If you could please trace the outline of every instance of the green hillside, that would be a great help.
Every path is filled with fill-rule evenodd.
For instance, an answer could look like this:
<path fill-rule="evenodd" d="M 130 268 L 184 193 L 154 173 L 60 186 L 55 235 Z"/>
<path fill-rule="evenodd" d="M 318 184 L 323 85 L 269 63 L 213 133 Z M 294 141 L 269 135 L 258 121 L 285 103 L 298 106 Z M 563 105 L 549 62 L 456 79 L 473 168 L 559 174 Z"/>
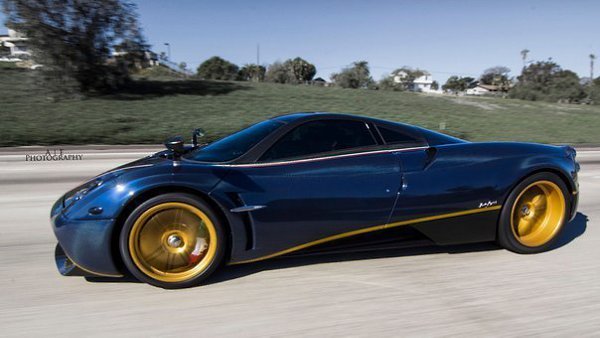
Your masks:
<path fill-rule="evenodd" d="M 203 127 L 208 133 L 208 138 L 212 139 L 271 116 L 296 111 L 322 111 L 355 113 L 414 124 L 436 130 L 444 128 L 443 132 L 473 141 L 492 140 L 509 140 L 579 144 L 583 143 L 600 144 L 600 106 L 555 104 L 494 98 L 455 97 L 393 92 L 240 82 L 215 82 L 183 79 L 152 81 L 140 79 L 127 90 L 117 95 L 90 98 L 55 100 L 49 93 L 51 88 L 39 87 L 34 72 L 15 69 L 0 69 L 0 146 L 67 144 L 129 144 L 158 143 L 173 134 L 189 135 L 194 127 Z"/>

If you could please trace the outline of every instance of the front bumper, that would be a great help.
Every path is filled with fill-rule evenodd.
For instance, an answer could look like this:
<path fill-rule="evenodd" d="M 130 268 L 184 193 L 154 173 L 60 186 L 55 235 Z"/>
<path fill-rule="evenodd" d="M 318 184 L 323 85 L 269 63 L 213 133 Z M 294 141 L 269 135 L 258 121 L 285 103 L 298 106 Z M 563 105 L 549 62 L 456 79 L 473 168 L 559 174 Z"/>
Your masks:
<path fill-rule="evenodd" d="M 59 242 L 55 254 L 55 259 L 59 272 L 64 275 L 82 275 L 116 277 L 123 277 L 115 263 L 113 256 L 113 252 L 112 236 L 115 220 L 111 219 L 77 220 L 68 220 L 62 212 L 52 216 L 51 221 L 54 232 Z"/>
<path fill-rule="evenodd" d="M 579 200 L 579 192 L 575 190 L 571 196 L 571 201 L 570 205 L 571 207 L 569 221 L 572 221 L 575 217 L 577 213 L 578 204 Z"/>

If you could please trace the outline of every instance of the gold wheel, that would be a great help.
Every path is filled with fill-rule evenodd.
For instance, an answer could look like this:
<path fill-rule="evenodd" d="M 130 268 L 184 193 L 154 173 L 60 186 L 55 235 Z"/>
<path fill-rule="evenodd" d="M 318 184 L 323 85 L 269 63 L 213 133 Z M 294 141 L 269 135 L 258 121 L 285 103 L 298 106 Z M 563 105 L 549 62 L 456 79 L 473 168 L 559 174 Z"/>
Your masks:
<path fill-rule="evenodd" d="M 517 197 L 511 211 L 511 226 L 512 232 L 516 239 L 522 244 L 529 247 L 536 247 L 544 245 L 554 238 L 563 224 L 566 206 L 564 195 L 558 185 L 550 181 L 543 180 L 535 182 L 526 187 Z"/>
<path fill-rule="evenodd" d="M 214 225 L 208 216 L 198 208 L 189 204 L 180 202 L 167 202 L 151 207 L 140 215 L 132 226 L 128 241 L 129 252 L 134 263 L 145 275 L 162 282 L 182 282 L 197 276 L 206 270 L 214 259 L 217 251 L 217 233 Z"/>

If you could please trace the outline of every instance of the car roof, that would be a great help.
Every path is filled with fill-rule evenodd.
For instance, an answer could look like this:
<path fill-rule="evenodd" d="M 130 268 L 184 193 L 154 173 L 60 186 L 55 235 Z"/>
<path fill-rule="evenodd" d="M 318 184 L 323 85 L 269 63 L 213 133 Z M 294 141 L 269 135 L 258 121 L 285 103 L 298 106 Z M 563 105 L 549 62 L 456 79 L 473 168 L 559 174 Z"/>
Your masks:
<path fill-rule="evenodd" d="M 273 117 L 272 120 L 280 121 L 286 123 L 292 123 L 304 121 L 309 120 L 317 120 L 330 118 L 341 119 L 339 118 L 357 119 L 367 121 L 382 121 L 384 120 L 380 120 L 368 117 L 356 115 L 342 113 L 320 112 L 297 112 L 293 113 L 285 114 Z M 391 121 L 384 121 L 389 123 Z"/>
<path fill-rule="evenodd" d="M 296 124 L 310 120 L 333 119 L 346 119 L 359 120 L 378 124 L 389 125 L 395 125 L 399 127 L 410 128 L 414 128 L 414 126 L 399 122 L 386 120 L 364 116 L 344 113 L 318 112 L 296 112 L 294 113 L 285 114 L 273 117 L 272 120 L 279 121 L 288 124 Z"/>
<path fill-rule="evenodd" d="M 288 124 L 297 125 L 307 121 L 325 119 L 347 119 L 358 120 L 375 124 L 379 126 L 386 126 L 394 128 L 400 128 L 405 132 L 409 132 L 413 134 L 419 135 L 427 140 L 431 145 L 454 143 L 461 143 L 466 141 L 460 139 L 424 128 L 405 123 L 357 115 L 341 113 L 319 112 L 298 112 L 277 116 L 271 119 Z"/>

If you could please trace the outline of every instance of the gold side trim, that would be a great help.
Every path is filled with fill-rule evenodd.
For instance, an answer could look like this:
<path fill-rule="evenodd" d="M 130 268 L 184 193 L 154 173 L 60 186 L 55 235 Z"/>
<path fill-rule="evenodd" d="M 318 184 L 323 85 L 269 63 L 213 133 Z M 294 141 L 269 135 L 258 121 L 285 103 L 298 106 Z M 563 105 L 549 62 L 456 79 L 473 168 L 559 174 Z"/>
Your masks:
<path fill-rule="evenodd" d="M 479 213 L 501 209 L 501 205 L 491 207 L 478 209 L 473 209 L 462 211 L 449 213 L 438 215 L 419 218 L 409 220 L 374 226 L 326 237 L 321 239 L 296 246 L 261 257 L 237 262 L 230 263 L 227 265 L 233 265 L 242 264 L 265 260 L 293 252 L 320 244 L 365 233 L 373 232 L 395 227 L 431 221 Z"/>

